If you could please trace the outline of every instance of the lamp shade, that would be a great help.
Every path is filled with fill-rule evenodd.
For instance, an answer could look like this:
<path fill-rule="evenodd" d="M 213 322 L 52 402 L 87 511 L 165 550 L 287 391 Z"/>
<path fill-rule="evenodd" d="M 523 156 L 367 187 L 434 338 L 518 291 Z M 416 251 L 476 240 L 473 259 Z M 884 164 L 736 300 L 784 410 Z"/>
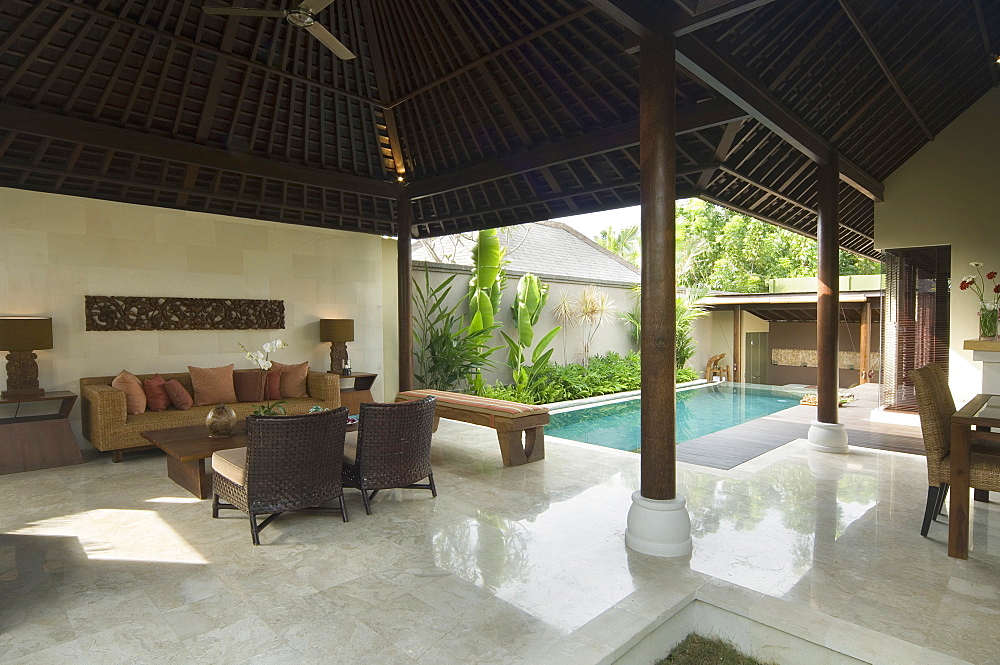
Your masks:
<path fill-rule="evenodd" d="M 354 340 L 354 321 L 351 319 L 320 319 L 320 333 L 321 341 L 326 342 L 349 342 Z"/>
<path fill-rule="evenodd" d="M 0 350 L 9 351 L 32 351 L 40 349 L 49 349 L 53 348 L 52 333 L 52 321 L 50 317 L 4 316 L 0 318 Z"/>

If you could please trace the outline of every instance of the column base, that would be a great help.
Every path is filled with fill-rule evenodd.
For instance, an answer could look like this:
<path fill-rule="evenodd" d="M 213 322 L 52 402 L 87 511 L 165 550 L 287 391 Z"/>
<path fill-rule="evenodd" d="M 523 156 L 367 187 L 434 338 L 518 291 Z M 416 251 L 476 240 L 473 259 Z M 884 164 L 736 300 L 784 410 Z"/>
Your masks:
<path fill-rule="evenodd" d="M 849 452 L 848 437 L 845 425 L 838 423 L 825 423 L 814 420 L 811 424 L 807 435 L 809 449 L 828 453 L 843 454 Z"/>
<path fill-rule="evenodd" d="M 663 557 L 683 557 L 692 553 L 690 517 L 686 509 L 686 500 L 679 496 L 672 500 L 654 500 L 643 497 L 638 490 L 632 493 L 632 505 L 629 509 L 625 534 L 625 543 L 628 548 L 644 554 Z"/>

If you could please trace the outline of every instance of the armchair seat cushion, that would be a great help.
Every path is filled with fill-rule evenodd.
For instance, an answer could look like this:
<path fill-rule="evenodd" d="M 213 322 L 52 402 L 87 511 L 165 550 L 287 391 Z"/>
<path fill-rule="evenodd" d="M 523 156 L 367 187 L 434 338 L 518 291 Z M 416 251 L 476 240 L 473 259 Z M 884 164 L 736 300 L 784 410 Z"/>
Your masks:
<path fill-rule="evenodd" d="M 358 432 L 356 431 L 346 432 L 345 437 L 344 462 L 354 465 L 356 462 L 357 450 Z"/>
<path fill-rule="evenodd" d="M 214 452 L 212 456 L 212 468 L 214 473 L 217 473 L 227 478 L 234 483 L 241 486 L 245 486 L 246 482 L 246 467 L 247 447 L 228 449 Z"/>

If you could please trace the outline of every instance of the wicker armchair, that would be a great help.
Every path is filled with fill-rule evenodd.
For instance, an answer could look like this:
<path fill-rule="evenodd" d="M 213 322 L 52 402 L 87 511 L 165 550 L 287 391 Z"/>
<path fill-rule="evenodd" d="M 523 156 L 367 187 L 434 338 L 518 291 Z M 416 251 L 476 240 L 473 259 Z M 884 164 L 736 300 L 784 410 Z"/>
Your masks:
<path fill-rule="evenodd" d="M 417 400 L 394 403 L 365 403 L 360 406 L 359 430 L 348 434 L 344 452 L 343 475 L 343 486 L 360 489 L 367 515 L 371 515 L 370 501 L 380 489 L 400 488 L 429 489 L 433 497 L 437 496 L 430 459 L 430 449 L 434 423 L 436 397 L 430 396 Z M 425 485 L 416 483 L 423 478 L 429 479 Z"/>
<path fill-rule="evenodd" d="M 950 477 L 951 417 L 957 410 L 944 372 L 938 364 L 932 363 L 913 370 L 908 374 L 915 386 L 928 470 L 928 496 L 921 531 L 922 537 L 927 535 L 931 521 L 940 514 L 949 486 Z M 987 500 L 978 492 L 1000 491 L 1000 444 L 984 442 L 985 433 L 976 442 L 976 433 L 973 432 L 970 467 L 970 486 L 977 490 L 977 500 Z"/>
<path fill-rule="evenodd" d="M 340 467 L 342 462 L 348 409 L 341 407 L 334 410 L 294 416 L 247 416 L 247 447 L 220 451 L 213 454 L 213 518 L 218 518 L 219 509 L 238 509 L 249 515 L 253 545 L 260 545 L 259 532 L 282 512 L 314 508 L 322 512 L 338 512 L 346 523 L 348 518 L 342 490 Z M 339 508 L 317 509 L 322 503 L 339 498 Z M 269 515 L 261 523 L 257 523 L 257 515 Z"/>

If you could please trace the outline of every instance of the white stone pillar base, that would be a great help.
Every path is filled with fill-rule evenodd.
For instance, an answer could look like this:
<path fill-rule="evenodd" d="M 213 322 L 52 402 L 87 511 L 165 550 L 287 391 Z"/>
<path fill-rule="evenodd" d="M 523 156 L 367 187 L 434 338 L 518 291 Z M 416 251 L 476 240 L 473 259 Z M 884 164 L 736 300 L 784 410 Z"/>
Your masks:
<path fill-rule="evenodd" d="M 663 557 L 683 557 L 692 553 L 692 545 L 690 518 L 686 508 L 686 500 L 679 496 L 672 500 L 654 500 L 643 497 L 638 490 L 632 493 L 632 505 L 629 509 L 625 534 L 625 543 L 627 547 L 640 553 Z"/>
<path fill-rule="evenodd" d="M 825 423 L 813 420 L 808 431 L 808 441 L 809 449 L 823 452 L 840 454 L 849 453 L 848 438 L 845 425 L 840 423 Z"/>

